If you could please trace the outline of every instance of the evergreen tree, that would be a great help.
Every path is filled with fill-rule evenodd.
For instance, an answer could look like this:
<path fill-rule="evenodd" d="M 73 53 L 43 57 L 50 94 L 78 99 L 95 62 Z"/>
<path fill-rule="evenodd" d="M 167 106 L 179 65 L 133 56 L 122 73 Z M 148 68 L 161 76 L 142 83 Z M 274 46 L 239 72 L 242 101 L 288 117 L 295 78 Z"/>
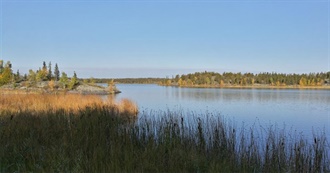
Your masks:
<path fill-rule="evenodd" d="M 55 81 L 59 81 L 60 77 L 60 73 L 57 63 L 55 64 L 54 75 Z"/>
<path fill-rule="evenodd" d="M 78 79 L 75 71 L 74 72 L 73 78 L 75 79 Z"/>
<path fill-rule="evenodd" d="M 0 60 L 0 75 L 3 71 L 3 67 L 4 69 L 3 64 L 3 60 Z"/>
<path fill-rule="evenodd" d="M 48 77 L 47 75 L 48 80 L 51 80 L 52 78 L 52 71 L 51 64 L 52 66 L 51 62 L 49 62 L 48 69 Z"/>
<path fill-rule="evenodd" d="M 15 77 L 15 80 L 18 81 L 20 80 L 20 73 L 18 69 Z"/>
<path fill-rule="evenodd" d="M 43 65 L 42 69 L 43 71 L 47 71 L 47 67 L 45 61 L 43 61 Z"/>

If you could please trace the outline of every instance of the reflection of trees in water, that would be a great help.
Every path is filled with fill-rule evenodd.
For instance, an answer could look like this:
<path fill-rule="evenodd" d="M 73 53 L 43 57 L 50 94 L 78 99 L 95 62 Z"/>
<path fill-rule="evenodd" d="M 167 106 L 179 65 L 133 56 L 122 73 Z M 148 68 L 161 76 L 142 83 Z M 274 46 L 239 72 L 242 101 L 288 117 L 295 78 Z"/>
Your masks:
<path fill-rule="evenodd" d="M 213 91 L 210 89 L 204 89 L 186 88 L 178 88 L 170 87 L 173 89 L 170 89 L 166 90 L 166 96 L 175 99 L 193 99 L 198 101 L 211 100 L 216 100 L 220 99 L 221 95 L 222 95 L 220 90 L 216 91 L 214 88 Z"/>
<path fill-rule="evenodd" d="M 330 103 L 330 91 L 304 90 L 270 90 L 248 89 L 209 89 L 205 88 L 201 89 L 189 88 L 172 88 L 167 91 L 167 96 L 176 99 L 192 99 L 198 101 L 215 101 L 219 100 L 230 101 L 239 101 L 237 100 L 251 101 L 251 100 L 259 102 L 290 101 L 296 102 L 303 101 L 312 101 L 324 103 Z"/>

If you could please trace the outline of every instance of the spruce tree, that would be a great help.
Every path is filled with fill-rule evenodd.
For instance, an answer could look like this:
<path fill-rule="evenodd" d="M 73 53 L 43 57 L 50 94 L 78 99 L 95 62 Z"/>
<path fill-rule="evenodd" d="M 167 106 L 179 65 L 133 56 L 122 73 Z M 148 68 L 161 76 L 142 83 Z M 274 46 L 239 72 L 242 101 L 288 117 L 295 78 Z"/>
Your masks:
<path fill-rule="evenodd" d="M 47 71 L 47 67 L 45 61 L 43 61 L 43 65 L 42 70 Z"/>
<path fill-rule="evenodd" d="M 48 80 L 51 80 L 52 78 L 52 71 L 51 64 L 52 66 L 51 62 L 49 62 L 48 71 L 48 77 L 47 75 Z"/>
<path fill-rule="evenodd" d="M 3 65 L 3 60 L 0 60 L 0 75 L 2 73 L 4 68 Z"/>
<path fill-rule="evenodd" d="M 55 80 L 58 81 L 60 77 L 60 73 L 57 63 L 55 65 L 54 74 Z"/>
<path fill-rule="evenodd" d="M 18 81 L 20 80 L 20 73 L 18 69 L 16 74 L 15 78 L 16 76 L 15 80 Z"/>
<path fill-rule="evenodd" d="M 75 70 L 74 73 L 73 78 L 76 79 L 77 79 L 77 76 Z"/>

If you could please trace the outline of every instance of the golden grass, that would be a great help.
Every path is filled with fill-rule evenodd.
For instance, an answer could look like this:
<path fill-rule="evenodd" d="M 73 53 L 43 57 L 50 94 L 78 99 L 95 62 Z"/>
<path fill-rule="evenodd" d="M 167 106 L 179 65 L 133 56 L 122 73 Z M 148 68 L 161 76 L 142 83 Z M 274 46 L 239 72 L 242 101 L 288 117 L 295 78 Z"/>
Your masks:
<path fill-rule="evenodd" d="M 0 115 L 2 111 L 3 112 L 16 113 L 24 111 L 32 112 L 36 112 L 54 111 L 61 110 L 73 112 L 78 112 L 78 111 L 87 107 L 103 107 L 105 106 L 114 108 L 118 110 L 118 113 L 129 113 L 129 115 L 137 115 L 137 105 L 131 101 L 126 99 L 116 103 L 113 98 L 109 97 L 107 101 L 103 100 L 100 96 L 89 95 L 71 94 L 61 94 L 57 95 L 51 94 L 0 94 Z"/>
<path fill-rule="evenodd" d="M 119 110 L 119 112 L 124 112 L 130 115 L 133 114 L 131 115 L 136 115 L 138 113 L 138 109 L 135 103 L 128 99 L 123 99 L 118 103 L 116 103 L 117 106 Z"/>

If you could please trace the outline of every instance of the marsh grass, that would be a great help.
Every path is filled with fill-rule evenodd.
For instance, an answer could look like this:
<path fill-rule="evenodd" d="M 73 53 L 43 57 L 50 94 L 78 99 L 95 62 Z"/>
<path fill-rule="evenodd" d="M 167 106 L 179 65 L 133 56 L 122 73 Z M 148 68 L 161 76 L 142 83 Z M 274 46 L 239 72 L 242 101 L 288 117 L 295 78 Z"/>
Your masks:
<path fill-rule="evenodd" d="M 104 101 L 92 98 L 71 98 L 71 96 L 64 95 L 56 98 L 44 98 L 37 104 L 29 100 L 40 96 L 35 96 L 20 100 L 14 97 L 0 99 L 1 108 L 14 105 L 19 101 L 27 103 L 32 106 L 22 107 L 19 112 L 12 108 L 2 112 L 0 118 L 0 172 L 329 172 L 329 146 L 324 134 L 314 133 L 313 140 L 309 142 L 297 133 L 288 133 L 284 130 L 271 126 L 265 129 L 257 126 L 237 128 L 234 122 L 217 115 L 211 116 L 206 115 L 202 118 L 191 113 L 166 111 L 150 112 L 142 112 L 140 117 L 133 119 L 129 111 L 119 111 L 125 108 L 117 108 L 120 104 L 130 109 L 134 104 L 127 100 L 116 104 L 112 101 Z M 58 104 L 48 104 L 51 99 L 57 99 Z M 6 103 L 12 98 L 16 101 Z M 82 100 L 85 105 L 77 103 Z"/>
<path fill-rule="evenodd" d="M 47 112 L 52 111 L 63 110 L 67 112 L 78 113 L 83 109 L 87 107 L 101 107 L 105 106 L 110 107 L 116 110 L 120 114 L 124 114 L 137 115 L 138 111 L 137 105 L 128 99 L 124 99 L 119 102 L 115 102 L 114 98 L 110 97 L 106 100 L 101 99 L 99 96 L 91 95 L 69 94 L 62 93 L 60 94 L 6 94 L 0 95 L 0 116 L 5 113 L 14 115 L 21 112 L 29 112 L 33 114 L 37 114 L 40 112 Z"/>

